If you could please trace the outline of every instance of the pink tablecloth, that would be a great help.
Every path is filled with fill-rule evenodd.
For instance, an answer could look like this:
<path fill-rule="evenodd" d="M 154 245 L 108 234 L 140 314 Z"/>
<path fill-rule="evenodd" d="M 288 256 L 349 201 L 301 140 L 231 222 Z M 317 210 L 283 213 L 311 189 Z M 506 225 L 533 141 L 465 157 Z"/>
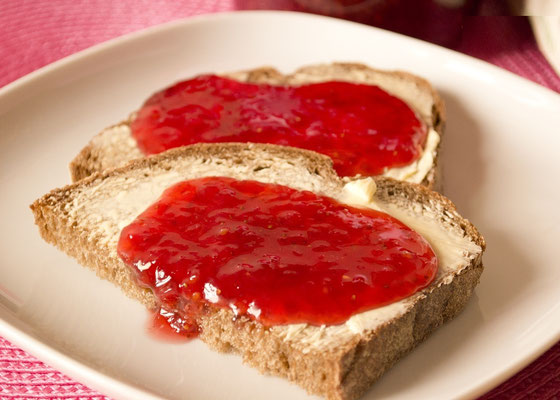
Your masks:
<path fill-rule="evenodd" d="M 0 0 L 0 87 L 49 63 L 98 43 L 123 34 L 168 21 L 205 13 L 234 10 L 236 3 L 232 0 L 195 0 L 185 1 L 161 0 Z M 465 21 L 462 41 L 455 48 L 460 51 L 486 60 L 556 91 L 560 92 L 560 79 L 554 72 L 537 48 L 527 21 L 523 18 L 501 17 L 469 17 Z M 78 383 L 34 358 L 0 337 L 0 399 L 106 399 L 108 398 Z M 560 394 L 560 343 L 555 346 L 529 366 L 506 382 L 485 395 L 482 399 L 524 399 L 528 398 L 545 399 L 559 398 Z"/>

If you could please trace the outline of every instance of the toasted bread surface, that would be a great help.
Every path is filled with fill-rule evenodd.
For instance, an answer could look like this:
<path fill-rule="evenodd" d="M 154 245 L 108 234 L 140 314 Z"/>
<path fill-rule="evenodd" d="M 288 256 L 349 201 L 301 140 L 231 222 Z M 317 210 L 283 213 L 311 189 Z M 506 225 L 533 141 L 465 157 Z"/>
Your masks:
<path fill-rule="evenodd" d="M 346 324 L 323 327 L 297 325 L 267 327 L 245 317 L 235 318 L 230 310 L 217 309 L 200 319 L 201 339 L 214 349 L 239 353 L 247 363 L 264 373 L 285 377 L 313 393 L 332 399 L 355 399 L 400 358 L 411 350 L 435 329 L 458 314 L 464 307 L 480 278 L 485 241 L 473 225 L 458 214 L 453 204 L 445 197 L 422 186 L 385 178 L 375 178 L 377 189 L 372 201 L 382 209 L 392 212 L 426 236 L 440 259 L 440 271 L 431 285 L 410 297 L 392 305 L 354 316 Z M 128 268 L 115 253 L 120 230 L 158 198 L 162 191 L 175 182 L 205 176 L 223 176 L 277 183 L 338 198 L 344 190 L 344 182 L 336 175 L 329 158 L 310 151 L 273 145 L 241 144 L 200 144 L 166 151 L 158 155 L 136 160 L 123 167 L 95 174 L 77 183 L 52 191 L 31 205 L 42 237 L 96 272 L 100 277 L 116 284 L 128 295 L 139 300 L 151 309 L 156 309 L 158 304 L 152 293 L 135 285 Z M 455 246 L 463 246 L 447 255 L 445 245 Z"/>

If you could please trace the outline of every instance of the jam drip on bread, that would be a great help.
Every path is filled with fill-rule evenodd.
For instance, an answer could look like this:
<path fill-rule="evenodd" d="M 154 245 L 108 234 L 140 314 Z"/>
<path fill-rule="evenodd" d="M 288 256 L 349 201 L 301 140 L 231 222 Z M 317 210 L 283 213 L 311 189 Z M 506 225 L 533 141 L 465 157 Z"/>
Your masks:
<path fill-rule="evenodd" d="M 342 176 L 354 176 L 360 174 L 366 176 L 382 174 L 386 169 L 408 165 L 420 158 L 427 138 L 427 127 L 407 104 L 376 86 L 334 81 L 294 86 L 285 86 L 245 83 L 213 75 L 203 75 L 192 79 L 178 83 L 151 96 L 141 108 L 131 123 L 131 130 L 139 148 L 146 154 L 155 154 L 171 148 L 202 142 L 248 142 L 280 144 L 312 150 L 332 157 L 336 171 Z"/>
<path fill-rule="evenodd" d="M 279 185 L 221 177 L 206 177 L 180 182 L 167 189 L 160 198 L 122 231 L 118 245 L 118 254 L 131 269 L 138 283 L 152 290 L 160 303 L 165 316 L 177 332 L 194 338 L 200 331 L 196 320 L 203 314 L 221 308 L 230 309 L 237 316 L 246 316 L 267 326 L 297 323 L 328 325 L 344 323 L 352 315 L 403 299 L 429 285 L 437 273 L 438 261 L 429 243 L 418 234 L 391 216 L 375 210 L 351 207 L 328 197 Z"/>

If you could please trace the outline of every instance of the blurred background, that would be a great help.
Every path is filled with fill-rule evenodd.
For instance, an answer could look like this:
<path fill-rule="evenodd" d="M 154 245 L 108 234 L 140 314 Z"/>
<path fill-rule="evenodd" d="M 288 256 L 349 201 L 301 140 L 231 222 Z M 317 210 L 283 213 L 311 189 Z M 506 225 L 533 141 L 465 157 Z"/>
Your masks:
<path fill-rule="evenodd" d="M 510 54 L 531 52 L 536 42 L 540 50 L 554 69 L 556 74 L 560 74 L 560 0 L 362 0 L 235 0 L 236 7 L 240 9 L 263 9 L 296 10 L 341 18 L 367 24 L 411 36 L 453 49 L 491 62 L 533 80 L 536 72 L 542 68 L 537 62 L 532 69 L 529 64 L 526 72 L 514 67 L 517 60 L 509 60 Z M 552 86 L 556 91 L 560 90 L 555 83 L 556 75 L 536 79 L 546 80 L 545 86 Z"/>
<path fill-rule="evenodd" d="M 0 0 L 0 60 L 0 87 L 38 68 L 90 46 L 124 34 L 169 21 L 206 13 L 239 10 L 293 10 L 327 15 L 368 24 L 423 39 L 485 60 L 560 92 L 557 74 L 560 68 L 560 0 L 188 0 L 184 1 L 162 0 Z"/>

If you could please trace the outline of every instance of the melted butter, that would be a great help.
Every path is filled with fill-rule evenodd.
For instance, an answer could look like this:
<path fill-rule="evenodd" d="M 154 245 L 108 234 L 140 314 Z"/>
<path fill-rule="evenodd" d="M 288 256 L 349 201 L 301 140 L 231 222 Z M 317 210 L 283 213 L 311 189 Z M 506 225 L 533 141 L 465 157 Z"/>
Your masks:
<path fill-rule="evenodd" d="M 403 167 L 386 169 L 383 175 L 389 177 L 400 180 L 416 183 L 421 183 L 427 175 L 434 163 L 437 147 L 440 141 L 440 137 L 434 129 L 430 129 L 426 140 L 426 144 L 423 153 L 419 159 Z"/>
<path fill-rule="evenodd" d="M 455 275 L 468 266 L 471 262 L 483 250 L 466 236 L 461 228 L 449 225 L 444 225 L 439 222 L 439 212 L 429 208 L 406 209 L 393 204 L 381 202 L 375 198 L 375 182 L 370 178 L 360 180 L 352 181 L 345 185 L 339 200 L 353 205 L 373 208 L 386 212 L 412 228 L 426 239 L 431 245 L 439 260 L 439 267 L 437 275 L 432 285 L 449 284 Z M 367 331 L 374 331 L 384 324 L 406 313 L 413 305 L 417 298 L 424 295 L 420 292 L 409 297 L 391 304 L 354 315 L 343 324 L 324 327 L 319 327 L 303 324 L 279 326 L 272 328 L 286 340 L 299 347 L 304 353 L 338 343 L 356 334 L 362 334 Z"/>

